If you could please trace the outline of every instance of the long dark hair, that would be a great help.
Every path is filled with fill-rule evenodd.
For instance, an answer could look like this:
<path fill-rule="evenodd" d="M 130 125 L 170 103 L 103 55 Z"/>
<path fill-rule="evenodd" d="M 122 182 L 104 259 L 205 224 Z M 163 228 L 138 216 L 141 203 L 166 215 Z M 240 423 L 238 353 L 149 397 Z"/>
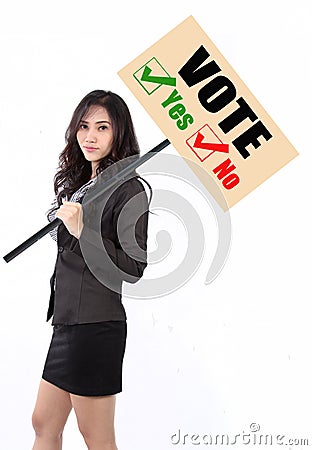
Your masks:
<path fill-rule="evenodd" d="M 124 100 L 118 95 L 110 91 L 98 90 L 94 90 L 85 96 L 79 103 L 74 112 L 65 134 L 66 146 L 59 156 L 58 170 L 54 176 L 54 190 L 58 204 L 57 208 L 61 206 L 63 197 L 69 199 L 73 193 L 90 180 L 92 172 L 91 162 L 86 160 L 81 150 L 76 137 L 79 126 L 81 121 L 91 106 L 96 105 L 104 107 L 109 115 L 112 124 L 113 132 L 113 139 L 111 152 L 101 160 L 96 170 L 96 176 L 110 165 L 124 158 L 134 155 L 139 155 L 140 151 L 131 116 L 128 108 Z M 146 180 L 142 179 L 149 186 L 150 192 L 149 205 L 152 197 L 152 188 Z M 55 207 L 55 206 L 47 212 L 47 216 Z"/>

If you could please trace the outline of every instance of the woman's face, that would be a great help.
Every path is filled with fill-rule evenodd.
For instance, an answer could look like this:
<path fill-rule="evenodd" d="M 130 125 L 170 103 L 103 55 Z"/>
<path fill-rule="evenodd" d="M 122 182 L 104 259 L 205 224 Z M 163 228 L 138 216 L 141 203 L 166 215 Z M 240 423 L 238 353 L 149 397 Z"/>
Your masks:
<path fill-rule="evenodd" d="M 101 160 L 110 153 L 113 140 L 113 132 L 111 120 L 105 108 L 97 105 L 93 105 L 89 109 L 81 121 L 79 127 L 76 137 L 80 147 L 86 159 L 91 162 L 93 175 L 95 174 L 95 170 L 100 161 Z"/>

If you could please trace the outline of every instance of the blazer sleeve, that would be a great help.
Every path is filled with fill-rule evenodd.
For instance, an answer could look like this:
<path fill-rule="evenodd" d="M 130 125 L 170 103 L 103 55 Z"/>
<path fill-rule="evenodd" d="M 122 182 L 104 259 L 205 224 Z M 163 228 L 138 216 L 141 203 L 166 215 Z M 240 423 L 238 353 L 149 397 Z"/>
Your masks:
<path fill-rule="evenodd" d="M 117 190 L 116 200 L 113 207 L 112 214 L 113 229 L 115 236 L 115 240 L 108 236 L 105 230 L 105 223 L 103 223 L 102 232 L 102 237 L 105 248 L 111 259 L 121 272 L 122 279 L 128 282 L 133 283 L 137 282 L 142 276 L 147 264 L 148 214 L 149 216 L 147 195 L 141 182 L 137 178 L 132 178 L 121 185 Z"/>

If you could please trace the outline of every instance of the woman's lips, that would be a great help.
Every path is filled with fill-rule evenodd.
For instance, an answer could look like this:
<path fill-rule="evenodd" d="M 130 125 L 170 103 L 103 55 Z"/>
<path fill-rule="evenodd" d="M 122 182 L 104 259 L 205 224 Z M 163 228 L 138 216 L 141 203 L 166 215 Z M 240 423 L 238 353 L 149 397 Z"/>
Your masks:
<path fill-rule="evenodd" d="M 91 147 L 85 147 L 87 146 L 83 147 L 89 152 L 93 152 L 98 149 Z"/>

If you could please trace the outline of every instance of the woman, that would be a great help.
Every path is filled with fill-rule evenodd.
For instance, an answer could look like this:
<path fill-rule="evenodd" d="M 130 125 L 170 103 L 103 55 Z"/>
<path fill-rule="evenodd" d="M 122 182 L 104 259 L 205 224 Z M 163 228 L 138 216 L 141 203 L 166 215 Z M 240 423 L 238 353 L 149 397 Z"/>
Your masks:
<path fill-rule="evenodd" d="M 117 282 L 120 288 L 117 292 L 99 281 L 91 272 L 82 255 L 79 240 L 85 230 L 81 201 L 89 188 L 95 183 L 100 173 L 115 162 L 140 153 L 128 107 L 119 96 L 109 91 L 96 90 L 85 96 L 76 108 L 66 133 L 66 146 L 59 158 L 59 167 L 54 179 L 55 199 L 47 215 L 50 222 L 57 216 L 63 222 L 49 234 L 57 241 L 58 251 L 54 273 L 51 278 L 51 294 L 47 320 L 52 317 L 53 333 L 42 376 L 32 420 L 36 436 L 33 450 L 58 450 L 62 448 L 62 433 L 71 409 L 75 411 L 79 428 L 89 449 L 94 450 L 116 450 L 114 423 L 115 402 L 116 394 L 122 390 L 122 368 L 127 332 L 126 314 L 121 301 L 121 287 L 123 281 L 135 282 L 142 277 L 146 264 L 146 252 L 148 217 L 148 204 L 145 190 L 137 175 L 124 182 L 114 191 L 105 205 L 101 220 L 101 233 L 103 242 L 112 264 L 116 265 L 121 275 Z M 127 253 L 127 234 L 130 229 L 135 230 L 135 237 L 145 257 L 136 258 L 133 252 Z M 117 220 L 129 200 L 136 196 L 140 199 L 135 205 L 135 214 L 128 210 L 126 223 Z"/>

